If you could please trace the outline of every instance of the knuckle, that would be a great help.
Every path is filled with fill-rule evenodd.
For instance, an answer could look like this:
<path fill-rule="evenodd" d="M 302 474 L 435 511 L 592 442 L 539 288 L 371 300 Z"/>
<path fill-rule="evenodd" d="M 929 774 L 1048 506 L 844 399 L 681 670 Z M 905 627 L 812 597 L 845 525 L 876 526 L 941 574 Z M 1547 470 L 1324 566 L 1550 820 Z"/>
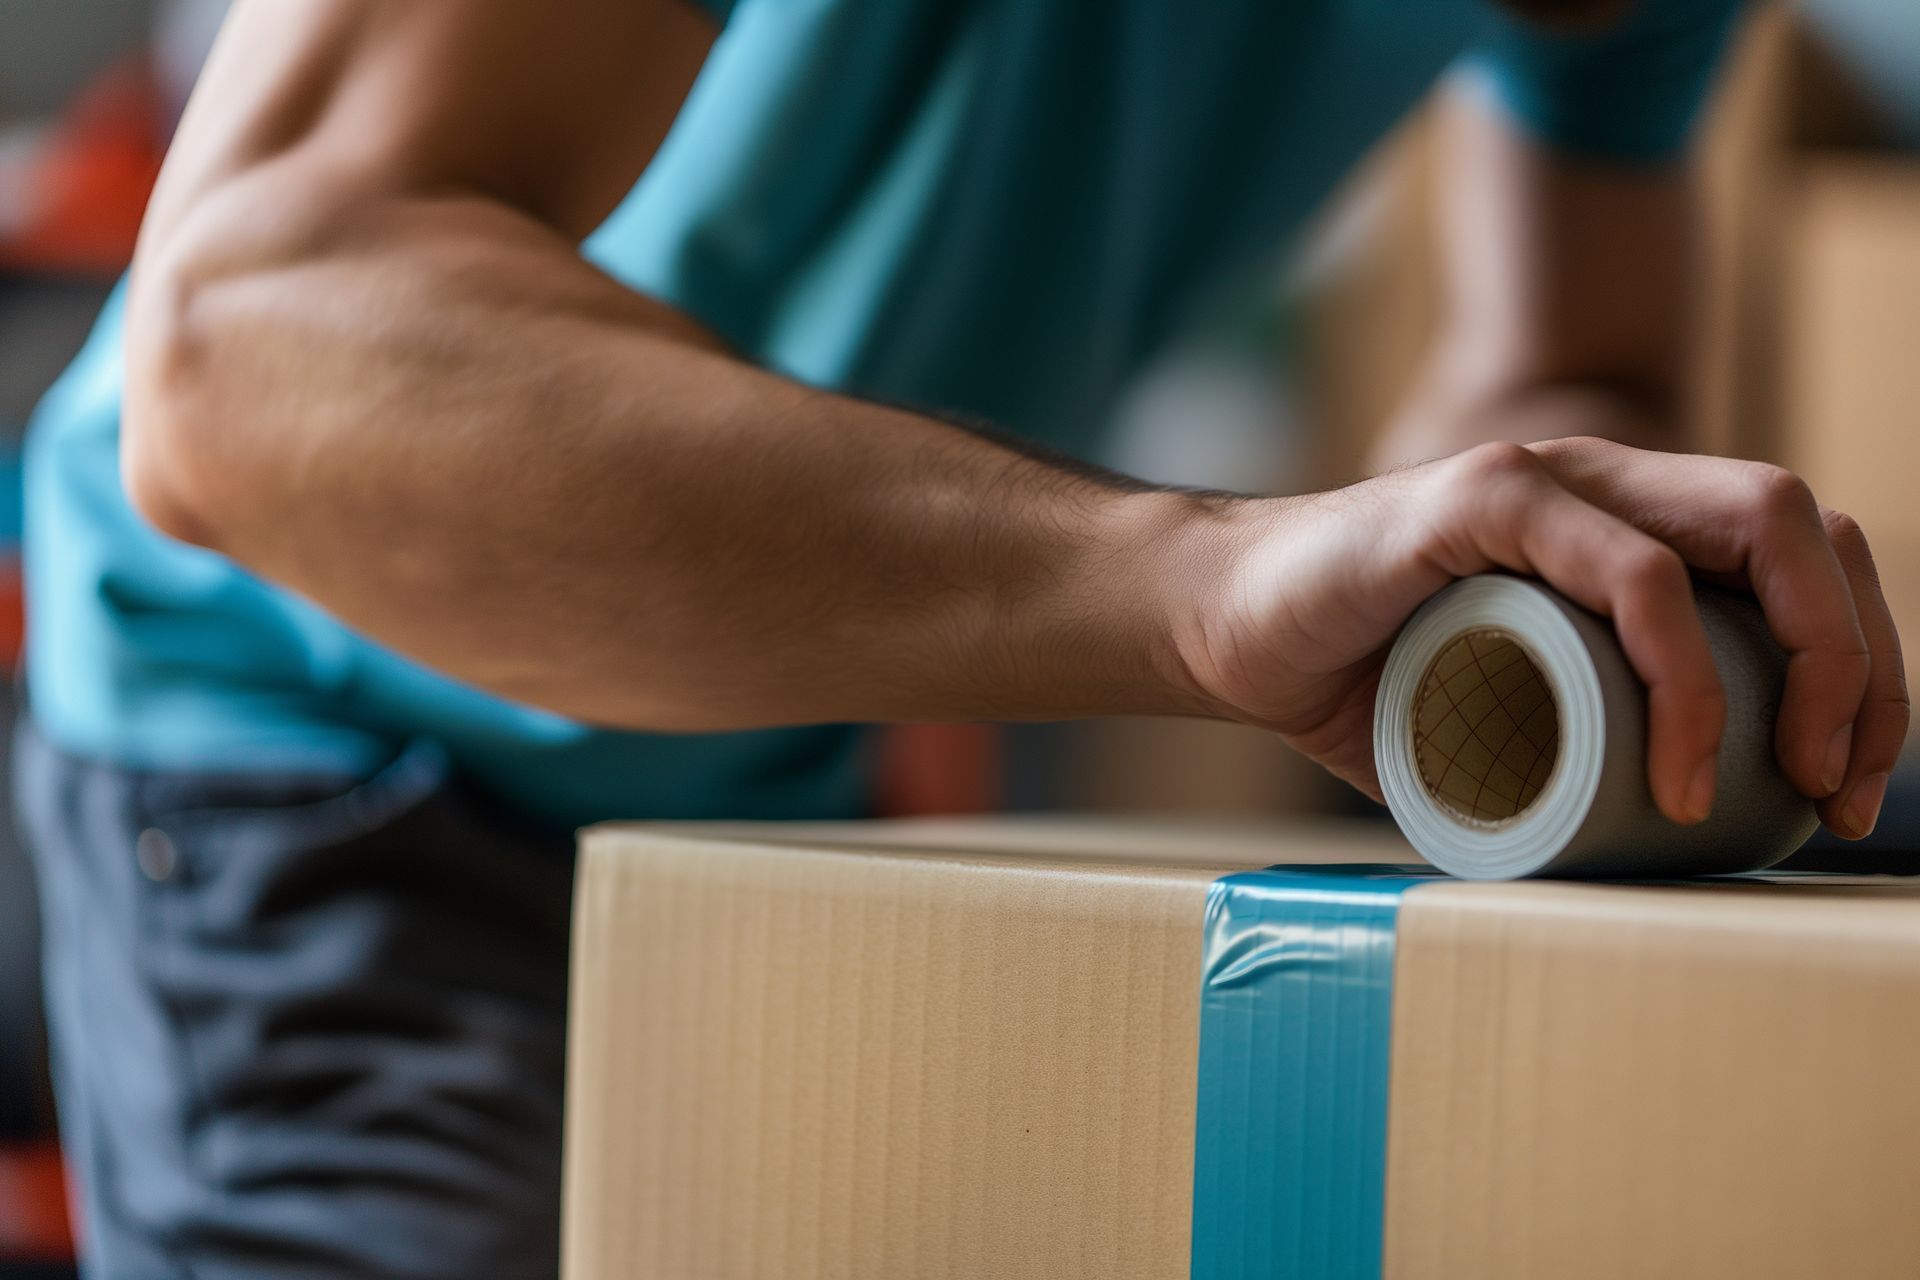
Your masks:
<path fill-rule="evenodd" d="M 1800 518 L 1816 512 L 1817 506 L 1810 488 L 1797 474 L 1785 468 L 1769 464 L 1755 464 L 1754 485 L 1754 500 L 1762 515 L 1772 518 Z"/>
<path fill-rule="evenodd" d="M 1590 436 L 1569 436 L 1528 443 L 1523 447 L 1537 468 L 1556 478 L 1604 470 L 1608 467 L 1607 451 L 1618 447 L 1606 439 Z"/>
<path fill-rule="evenodd" d="M 1831 538 L 1836 541 L 1856 542 L 1864 546 L 1866 540 L 1864 530 L 1855 518 L 1843 511 L 1829 509 L 1823 512 L 1823 522 Z"/>
<path fill-rule="evenodd" d="M 1844 562 L 1877 578 L 1873 554 L 1865 531 L 1855 518 L 1845 512 L 1829 510 L 1823 513 L 1823 522 L 1830 542 Z"/>
<path fill-rule="evenodd" d="M 1904 678 L 1890 682 L 1887 687 L 1871 694 L 1858 710 L 1857 721 L 1866 731 L 1866 735 L 1878 744 L 1890 763 L 1898 754 L 1907 737 L 1912 721 L 1912 706 Z"/>
<path fill-rule="evenodd" d="M 1884 690 L 1878 695 L 1886 707 L 1899 717 L 1899 723 L 1904 727 L 1910 719 L 1911 713 L 1910 693 L 1903 662 L 1896 651 L 1885 665 Z"/>
<path fill-rule="evenodd" d="M 1727 713 L 1726 695 L 1710 665 L 1703 669 L 1677 672 L 1669 678 L 1668 685 L 1677 713 L 1683 718 L 1687 731 L 1708 739 L 1716 739 L 1724 732 Z"/>
<path fill-rule="evenodd" d="M 1516 480 L 1539 474 L 1540 460 L 1525 446 L 1509 442 L 1492 442 L 1476 446 L 1459 455 L 1459 465 L 1469 479 L 1484 484 Z"/>
<path fill-rule="evenodd" d="M 1624 567 L 1625 584 L 1630 591 L 1640 596 L 1652 596 L 1687 589 L 1688 575 L 1684 561 L 1672 548 L 1655 543 L 1631 555 Z"/>
<path fill-rule="evenodd" d="M 1555 456 L 1575 456 L 1598 455 L 1624 450 L 1625 446 L 1601 436 L 1589 435 L 1575 435 L 1544 441 L 1530 447 Z"/>
<path fill-rule="evenodd" d="M 1551 461 L 1578 455 L 1593 440 L 1583 437 L 1562 437 L 1535 442 L 1524 446 L 1539 459 Z"/>

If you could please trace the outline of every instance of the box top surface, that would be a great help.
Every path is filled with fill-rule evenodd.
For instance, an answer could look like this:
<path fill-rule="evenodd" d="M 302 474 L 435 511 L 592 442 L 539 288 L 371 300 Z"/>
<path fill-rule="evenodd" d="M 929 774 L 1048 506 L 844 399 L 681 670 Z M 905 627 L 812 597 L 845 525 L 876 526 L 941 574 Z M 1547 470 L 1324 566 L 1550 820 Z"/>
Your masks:
<path fill-rule="evenodd" d="M 776 850 L 802 855 L 926 861 L 1091 875 L 1162 875 L 1183 881 L 1272 868 L 1370 864 L 1426 866 L 1396 830 L 1384 823 L 1334 819 L 1287 823 L 1061 815 L 930 818 L 837 822 L 606 823 L 585 830 L 581 845 L 595 856 L 642 856 L 661 849 Z M 1477 883 L 1442 878 L 1420 889 L 1488 909 L 1522 910 L 1574 920 L 1625 912 L 1643 919 L 1677 919 L 1696 913 L 1751 919 L 1768 928 L 1804 930 L 1832 922 L 1854 929 L 1871 916 L 1901 930 L 1920 922 L 1920 877 L 1831 875 L 1788 872 L 1664 883 L 1549 881 Z"/>
<path fill-rule="evenodd" d="M 878 856 L 932 857 L 964 861 L 1047 863 L 1224 874 L 1285 864 L 1420 863 L 1420 859 L 1393 827 L 1383 823 L 1335 819 L 1283 824 L 1253 821 L 1035 815 L 896 819 L 843 822 L 606 823 L 586 829 L 582 846 L 596 850 L 637 850 L 692 841 Z"/>

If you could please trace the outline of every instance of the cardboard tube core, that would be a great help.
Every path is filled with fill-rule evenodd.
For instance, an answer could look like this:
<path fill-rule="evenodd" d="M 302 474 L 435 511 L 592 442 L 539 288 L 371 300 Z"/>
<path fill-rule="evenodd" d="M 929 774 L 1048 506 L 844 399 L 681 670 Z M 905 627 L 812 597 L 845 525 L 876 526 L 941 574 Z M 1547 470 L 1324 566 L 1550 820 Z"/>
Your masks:
<path fill-rule="evenodd" d="M 1559 753 L 1560 715 L 1556 698 L 1546 676 L 1515 635 L 1501 629 L 1484 628 L 1463 632 L 1442 646 L 1421 677 L 1414 700 L 1412 722 L 1413 747 L 1419 778 L 1427 794 L 1449 817 L 1473 825 L 1499 825 L 1521 816 L 1532 806 L 1551 777 Z"/>

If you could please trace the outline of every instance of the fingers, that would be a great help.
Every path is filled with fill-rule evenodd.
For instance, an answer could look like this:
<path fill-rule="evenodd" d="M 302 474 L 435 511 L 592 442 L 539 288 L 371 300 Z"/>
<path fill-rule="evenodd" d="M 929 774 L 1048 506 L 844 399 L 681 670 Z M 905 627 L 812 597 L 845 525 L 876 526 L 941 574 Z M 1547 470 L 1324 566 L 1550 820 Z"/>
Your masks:
<path fill-rule="evenodd" d="M 1736 460 L 1647 453 L 1597 441 L 1560 441 L 1532 447 L 1488 446 L 1457 458 L 1446 488 L 1472 497 L 1451 510 L 1446 523 L 1456 539 L 1448 573 L 1476 572 L 1473 558 L 1541 576 L 1578 602 L 1613 618 L 1629 660 L 1649 688 L 1649 783 L 1662 810 L 1680 822 L 1703 816 L 1712 803 L 1714 759 L 1724 721 L 1724 701 L 1691 597 L 1689 566 L 1709 576 L 1739 581 L 1758 596 L 1775 637 L 1788 654 L 1787 682 L 1776 732 L 1776 751 L 1787 777 L 1820 804 L 1822 819 L 1839 834 L 1857 838 L 1871 831 L 1911 717 L 1899 643 L 1864 537 L 1848 517 L 1820 509 L 1803 482 L 1779 468 Z"/>
<path fill-rule="evenodd" d="M 1760 601 L 1773 634 L 1789 656 L 1787 683 L 1776 729 L 1776 753 L 1787 776 L 1804 794 L 1817 799 L 1832 796 L 1851 778 L 1864 777 L 1851 764 L 1861 714 L 1879 665 L 1863 632 L 1860 609 L 1886 610 L 1876 581 L 1858 580 L 1845 571 L 1810 491 L 1798 478 L 1780 468 L 1737 460 L 1652 453 L 1587 441 L 1565 441 L 1541 448 L 1549 470 L 1569 488 L 1670 545 L 1697 569 L 1744 578 Z"/>
<path fill-rule="evenodd" d="M 1695 603 L 1687 568 L 1674 551 L 1655 542 L 1656 552 L 1643 554 L 1629 566 L 1601 612 L 1612 618 L 1629 662 L 1649 688 L 1648 757 L 1649 784 L 1662 811 L 1677 822 L 1692 823 L 1708 817 L 1717 789 L 1717 756 L 1725 726 L 1726 700 Z"/>
<path fill-rule="evenodd" d="M 1846 776 L 1856 718 L 1868 688 L 1871 661 L 1859 623 L 1853 594 L 1806 485 L 1763 479 L 1756 518 L 1749 517 L 1751 540 L 1747 550 L 1747 572 L 1776 639 L 1789 654 L 1787 682 L 1776 732 L 1776 753 L 1784 770 L 1804 794 L 1817 798 L 1833 795 Z"/>
<path fill-rule="evenodd" d="M 1518 446 L 1485 446 L 1460 456 L 1442 482 L 1456 501 L 1442 505 L 1446 530 L 1456 541 L 1442 544 L 1453 558 L 1449 573 L 1474 572 L 1486 562 L 1539 576 L 1578 603 L 1613 619 L 1627 657 L 1649 692 L 1649 786 L 1661 811 L 1677 822 L 1697 822 L 1710 811 L 1715 787 L 1715 761 L 1724 724 L 1725 699 L 1694 601 L 1686 565 L 1671 547 L 1562 487 L 1531 453 Z"/>
<path fill-rule="evenodd" d="M 1889 777 L 1907 733 L 1910 710 L 1900 643 L 1867 541 L 1858 524 L 1843 513 L 1822 509 L 1822 520 L 1828 539 L 1848 580 L 1872 665 L 1864 698 L 1853 721 L 1847 767 L 1840 787 L 1820 805 L 1821 818 L 1832 831 L 1849 838 L 1861 838 L 1873 830 Z"/>

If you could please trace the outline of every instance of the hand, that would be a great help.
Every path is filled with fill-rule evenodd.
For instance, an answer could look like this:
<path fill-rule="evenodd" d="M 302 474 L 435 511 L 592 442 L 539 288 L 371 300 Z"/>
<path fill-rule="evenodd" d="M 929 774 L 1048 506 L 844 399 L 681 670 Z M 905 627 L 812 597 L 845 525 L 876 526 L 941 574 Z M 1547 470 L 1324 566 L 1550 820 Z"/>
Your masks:
<path fill-rule="evenodd" d="M 1370 795 L 1380 796 L 1371 756 L 1371 709 L 1386 647 L 1413 610 L 1455 578 L 1500 568 L 1533 575 L 1616 624 L 1625 653 L 1649 691 L 1649 784 L 1660 810 L 1677 822 L 1699 821 L 1711 807 L 1726 704 L 1690 591 L 1689 572 L 1753 591 L 1790 662 L 1775 744 L 1782 768 L 1837 834 L 1858 839 L 1872 829 L 1910 718 L 1899 641 L 1864 538 L 1850 517 L 1820 507 L 1802 480 L 1774 466 L 1719 458 L 1647 452 L 1585 437 L 1531 445 L 1493 444 L 1326 494 L 1244 503 L 1225 509 L 1217 568 L 1176 649 L 1200 689 L 1235 718 L 1268 727 Z"/>

